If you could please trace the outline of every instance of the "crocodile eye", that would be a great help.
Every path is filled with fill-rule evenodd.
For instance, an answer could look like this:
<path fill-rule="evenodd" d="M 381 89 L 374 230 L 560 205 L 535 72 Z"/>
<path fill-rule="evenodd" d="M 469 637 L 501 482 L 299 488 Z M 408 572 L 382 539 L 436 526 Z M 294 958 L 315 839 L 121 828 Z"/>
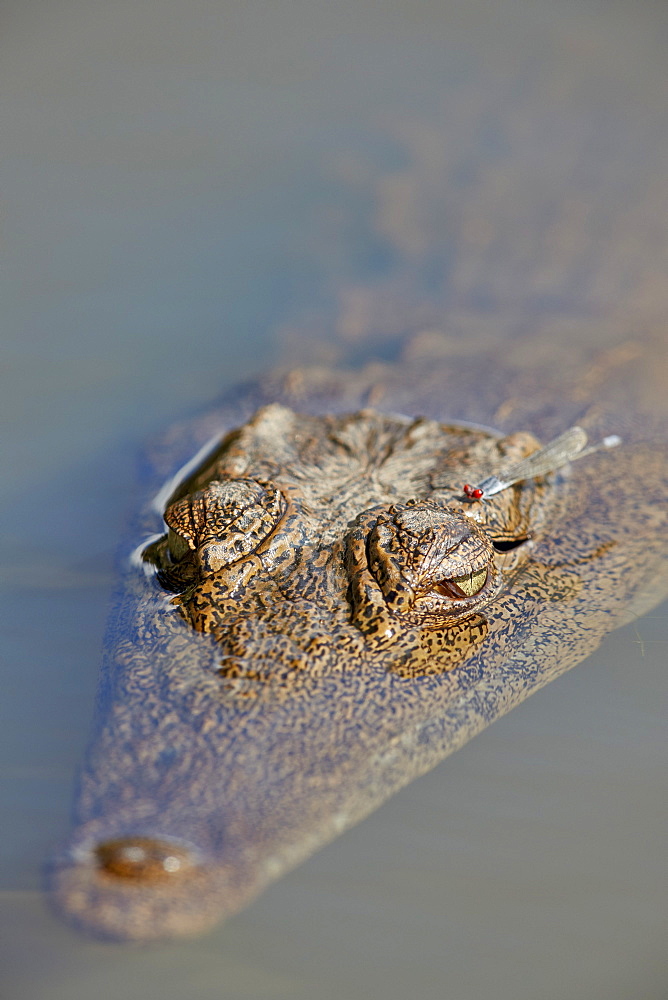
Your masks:
<path fill-rule="evenodd" d="M 205 572 L 214 572 L 247 556 L 273 531 L 286 510 L 286 501 L 279 490 L 253 480 L 241 479 L 221 482 L 210 482 L 200 490 L 182 497 L 167 509 L 164 518 L 169 529 L 168 542 L 171 559 L 178 562 L 190 551 L 196 553 L 200 568 Z"/>
<path fill-rule="evenodd" d="M 487 581 L 488 575 L 488 567 L 486 566 L 476 571 L 472 571 L 462 575 L 439 581 L 435 585 L 433 589 L 437 592 L 451 599 L 459 599 L 472 596 L 481 591 Z"/>

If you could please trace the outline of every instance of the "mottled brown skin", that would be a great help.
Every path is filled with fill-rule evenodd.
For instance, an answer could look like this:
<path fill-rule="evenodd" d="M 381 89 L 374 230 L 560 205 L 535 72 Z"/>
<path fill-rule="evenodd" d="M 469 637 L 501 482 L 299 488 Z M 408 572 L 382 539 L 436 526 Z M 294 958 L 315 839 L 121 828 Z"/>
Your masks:
<path fill-rule="evenodd" d="M 454 399 L 468 366 L 440 365 L 428 354 L 396 368 L 340 373 L 306 370 L 259 387 L 281 402 L 263 406 L 240 428 L 222 434 L 222 442 L 184 480 L 161 495 L 167 531 L 135 550 L 110 636 L 96 735 L 82 780 L 76 833 L 51 872 L 56 904 L 81 926 L 101 936 L 140 939 L 195 933 L 244 905 L 266 885 L 548 681 L 584 658 L 607 631 L 660 600 L 666 591 L 666 449 L 644 422 L 624 423 L 626 442 L 612 453 L 594 454 L 540 480 L 523 482 L 483 502 L 465 500 L 460 487 L 534 450 L 539 442 L 524 428 L 513 427 L 511 408 L 500 398 L 489 409 L 506 411 L 499 433 L 433 419 L 432 384 Z M 552 436 L 578 420 L 595 440 L 617 428 L 616 412 L 642 390 L 645 363 L 639 355 L 620 372 L 612 365 L 604 378 L 605 405 L 583 404 L 564 370 L 546 376 L 532 423 Z M 380 403 L 407 374 L 427 416 L 413 419 L 359 406 L 371 395 Z M 314 385 L 311 409 L 333 409 L 330 391 L 337 378 L 344 415 L 307 416 L 295 413 L 304 383 Z M 230 415 L 219 412 L 191 427 L 186 444 L 195 450 L 210 432 L 212 419 L 230 427 Z M 535 373 L 507 367 L 505 384 L 524 395 Z M 135 540 L 159 527 L 159 514 L 150 506 L 134 533 Z M 581 379 L 606 361 L 600 355 L 581 368 Z"/>
<path fill-rule="evenodd" d="M 538 448 L 538 442 L 528 433 L 501 438 L 479 429 L 385 416 L 369 409 L 340 417 L 308 417 L 279 405 L 265 406 L 171 497 L 164 515 L 169 532 L 145 551 L 142 558 L 156 567 L 162 584 L 179 595 L 174 601 L 195 630 L 212 634 L 224 652 L 220 672 L 226 679 L 261 679 L 258 662 L 267 662 L 266 681 L 290 688 L 290 679 L 300 672 L 336 667 L 340 652 L 322 637 L 336 631 L 350 658 L 384 657 L 387 666 L 395 666 L 392 649 L 398 650 L 398 663 L 422 654 L 411 651 L 440 641 L 436 635 L 462 620 L 459 642 L 466 642 L 466 620 L 496 598 L 539 536 L 554 499 L 554 485 L 529 481 L 486 500 L 469 500 L 461 493 L 464 480 L 480 480 L 487 471 L 514 464 Z M 305 601 L 318 608 L 318 619 L 296 643 L 292 628 L 281 627 L 283 616 Z M 259 620 L 275 623 L 260 642 L 252 640 Z M 467 654 L 465 644 L 440 665 L 445 670 Z M 246 694 L 260 696 L 251 686 Z"/>

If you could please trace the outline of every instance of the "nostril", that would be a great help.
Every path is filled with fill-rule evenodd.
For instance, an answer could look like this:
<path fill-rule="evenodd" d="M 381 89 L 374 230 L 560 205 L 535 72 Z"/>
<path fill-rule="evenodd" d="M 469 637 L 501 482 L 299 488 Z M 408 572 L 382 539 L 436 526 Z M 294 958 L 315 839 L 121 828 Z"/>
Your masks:
<path fill-rule="evenodd" d="M 103 874 L 117 878 L 145 883 L 163 882 L 184 875 L 197 866 L 191 851 L 184 846 L 170 842 L 147 838 L 137 837 L 111 840 L 98 845 L 94 852 L 99 869 Z"/>
<path fill-rule="evenodd" d="M 130 826 L 131 819 L 122 829 L 104 830 L 99 819 L 78 829 L 68 845 L 64 844 L 47 872 L 52 905 L 73 925 L 89 933 L 106 939 L 144 941 L 190 935 L 211 927 L 222 915 L 240 907 L 241 901 L 256 887 L 239 878 L 234 862 L 217 855 L 204 830 L 205 841 L 186 838 L 182 833 L 153 832 L 140 824 Z"/>

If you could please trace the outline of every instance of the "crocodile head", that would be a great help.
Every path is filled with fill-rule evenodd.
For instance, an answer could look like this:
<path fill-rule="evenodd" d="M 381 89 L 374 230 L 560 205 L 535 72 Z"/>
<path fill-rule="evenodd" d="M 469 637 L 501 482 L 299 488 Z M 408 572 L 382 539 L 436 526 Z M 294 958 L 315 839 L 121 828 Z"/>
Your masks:
<path fill-rule="evenodd" d="M 138 551 L 110 639 L 106 681 L 100 701 L 100 729 L 83 774 L 77 830 L 54 870 L 55 899 L 71 918 L 98 933 L 139 939 L 194 932 L 247 903 L 264 885 L 380 804 L 392 792 L 435 763 L 544 681 L 521 649 L 527 615 L 512 591 L 517 576 L 536 571 L 533 549 L 564 505 L 564 480 L 551 473 L 525 478 L 485 498 L 463 484 L 478 483 L 539 453 L 539 442 L 528 432 L 502 436 L 484 428 L 361 411 L 344 416 L 304 416 L 272 403 L 227 437 L 160 503 L 166 531 Z M 542 591 L 551 600 L 562 585 L 557 571 Z"/>
<path fill-rule="evenodd" d="M 289 692 L 292 681 L 355 661 L 392 669 L 431 660 L 438 640 L 444 647 L 431 668 L 448 670 L 467 655 L 466 642 L 479 638 L 483 612 L 526 559 L 549 514 L 553 493 L 546 481 L 529 480 L 488 499 L 467 498 L 462 484 L 522 460 L 540 447 L 533 435 L 519 432 L 504 438 L 482 428 L 378 414 L 371 410 L 335 417 L 304 416 L 276 403 L 261 409 L 245 427 L 228 436 L 213 456 L 170 496 L 164 515 L 168 532 L 142 553 L 164 587 L 175 594 L 174 605 L 195 630 L 211 634 L 219 644 L 222 689 L 259 697 L 263 683 Z M 443 635 L 455 629 L 460 640 L 456 648 L 443 642 Z"/>

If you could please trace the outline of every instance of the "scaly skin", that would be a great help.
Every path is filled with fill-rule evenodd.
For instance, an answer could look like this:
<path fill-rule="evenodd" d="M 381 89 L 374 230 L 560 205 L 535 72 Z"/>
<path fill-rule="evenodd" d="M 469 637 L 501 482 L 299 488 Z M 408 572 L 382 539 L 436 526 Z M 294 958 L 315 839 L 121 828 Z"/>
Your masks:
<path fill-rule="evenodd" d="M 612 452 L 595 454 L 541 480 L 528 481 L 481 502 L 463 499 L 460 486 L 535 450 L 539 442 L 519 427 L 504 435 L 424 417 L 414 420 L 365 409 L 342 416 L 309 417 L 292 412 L 304 383 L 313 385 L 312 410 L 326 405 L 317 392 L 324 379 L 328 396 L 338 378 L 343 406 L 391 393 L 407 376 L 423 412 L 433 412 L 433 389 L 454 400 L 469 366 L 435 364 L 428 355 L 401 366 L 350 374 L 306 370 L 258 388 L 281 401 L 261 408 L 241 429 L 225 433 L 214 453 L 164 498 L 167 531 L 135 552 L 110 634 L 96 737 L 83 775 L 76 832 L 51 872 L 56 902 L 78 925 L 103 936 L 137 939 L 195 933 L 247 903 L 266 885 L 537 689 L 584 658 L 609 630 L 666 594 L 666 448 L 651 438 L 648 423 L 625 424 L 626 442 Z M 559 431 L 578 418 L 594 441 L 615 428 L 617 414 L 641 396 L 651 351 L 616 367 L 599 355 L 570 386 L 568 370 L 547 371 L 532 424 Z M 505 367 L 505 384 L 524 399 L 536 373 Z M 582 403 L 580 389 L 596 369 L 605 389 L 601 406 Z M 209 431 L 212 419 L 229 426 L 231 416 L 220 411 L 189 429 L 192 446 Z M 148 506 L 134 540 L 160 528 L 158 513 Z M 512 430 L 512 409 L 503 398 L 489 401 L 490 413 L 505 411 L 502 431 Z M 493 544 L 512 539 L 529 541 L 499 553 Z"/>

